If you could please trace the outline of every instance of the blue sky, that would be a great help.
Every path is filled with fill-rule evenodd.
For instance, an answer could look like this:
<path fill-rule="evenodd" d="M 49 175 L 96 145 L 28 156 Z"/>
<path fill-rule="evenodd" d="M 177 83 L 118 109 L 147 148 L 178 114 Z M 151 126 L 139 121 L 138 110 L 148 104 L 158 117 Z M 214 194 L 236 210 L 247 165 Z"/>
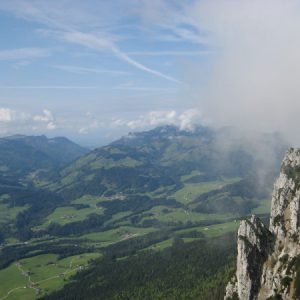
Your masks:
<path fill-rule="evenodd" d="M 282 131 L 291 137 L 297 134 L 300 105 L 300 21 L 300 0 L 266 0 L 116 0 L 112 1 L 100 0 L 0 0 L 0 136 L 18 133 L 33 134 L 43 133 L 49 136 L 65 135 L 79 142 L 97 145 L 110 141 L 130 131 L 142 130 L 164 124 L 173 124 L 190 130 L 196 122 L 216 126 L 235 126 L 267 131 Z"/>
<path fill-rule="evenodd" d="M 91 141 L 98 139 L 95 144 L 106 140 L 110 140 L 131 130 L 140 130 L 166 123 L 173 123 L 180 126 L 190 126 L 190 119 L 199 119 L 199 113 L 193 100 L 189 99 L 182 100 L 181 94 L 189 90 L 189 85 L 186 81 L 189 65 L 202 61 L 205 68 L 211 51 L 205 40 L 205 36 L 193 25 L 181 15 L 185 8 L 172 1 L 130 1 L 39 1 L 14 0 L 0 2 L 0 88 L 1 92 L 0 131 L 1 135 L 20 133 L 32 134 L 67 135 L 78 140 Z"/>

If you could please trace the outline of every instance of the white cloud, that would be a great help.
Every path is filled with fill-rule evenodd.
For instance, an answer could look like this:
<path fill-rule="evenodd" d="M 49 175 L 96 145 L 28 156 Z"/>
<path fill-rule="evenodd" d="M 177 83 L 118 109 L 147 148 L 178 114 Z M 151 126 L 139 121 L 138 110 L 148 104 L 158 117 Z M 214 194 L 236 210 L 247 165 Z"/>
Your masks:
<path fill-rule="evenodd" d="M 109 51 L 116 46 L 106 37 L 96 36 L 92 34 L 89 34 L 77 31 L 73 31 L 69 32 L 68 31 L 66 32 L 62 32 L 62 38 L 65 40 L 69 42 L 78 44 L 83 45 L 89 48 L 94 49 L 101 51 Z"/>
<path fill-rule="evenodd" d="M 135 56 L 200 56 L 207 55 L 213 53 L 210 51 L 134 51 L 130 52 L 127 52 L 128 55 Z"/>
<path fill-rule="evenodd" d="M 46 130 L 52 130 L 57 129 L 57 124 L 54 116 L 52 112 L 48 109 L 44 109 L 42 113 L 37 115 L 33 115 L 27 112 L 23 111 L 17 111 L 10 108 L 0 108 L 0 133 L 4 134 L 27 133 L 32 131 L 36 131 L 43 132 Z"/>
<path fill-rule="evenodd" d="M 45 125 L 41 125 L 37 128 L 44 128 L 47 130 L 53 130 L 57 128 L 57 126 L 54 115 L 53 114 L 50 110 L 46 109 L 44 109 L 42 114 L 37 115 L 33 116 L 32 120 L 38 123 L 46 123 Z"/>
<path fill-rule="evenodd" d="M 28 121 L 30 118 L 30 114 L 29 114 L 25 112 L 16 111 L 12 109 L 8 108 L 0 108 L 0 122 L 7 123 L 7 126 L 11 126 L 11 123 L 20 123 Z"/>
<path fill-rule="evenodd" d="M 203 45 L 208 45 L 209 39 L 207 35 L 203 33 L 202 29 L 196 27 L 192 18 L 190 18 L 188 8 L 193 7 L 194 3 L 198 3 L 201 1 L 179 1 L 157 0 L 153 1 L 143 0 L 136 0 L 135 3 L 136 8 L 135 11 L 137 16 L 147 25 L 147 29 L 151 28 L 154 33 L 154 37 L 164 41 L 187 42 Z"/>
<path fill-rule="evenodd" d="M 98 69 L 82 67 L 77 66 L 63 65 L 59 65 L 54 67 L 60 70 L 69 72 L 77 74 L 85 74 L 90 73 L 94 74 L 117 75 L 128 75 L 129 73 L 124 71 L 114 70 Z"/>
<path fill-rule="evenodd" d="M 191 109 L 184 111 L 181 115 L 180 113 L 178 120 L 179 118 L 180 128 L 182 129 L 189 130 L 193 130 L 194 126 L 201 120 L 203 121 L 203 119 L 202 115 L 198 109 Z"/>
<path fill-rule="evenodd" d="M 179 113 L 174 110 L 154 111 L 147 112 L 147 114 L 141 115 L 137 118 L 133 120 L 117 119 L 111 121 L 110 126 L 115 127 L 123 127 L 125 126 L 132 130 L 141 130 L 158 126 L 163 125 L 174 125 L 178 127 L 183 130 L 193 130 L 194 126 L 202 121 L 202 117 L 198 109 L 190 109 Z"/>
<path fill-rule="evenodd" d="M 43 89 L 48 89 L 61 90 L 59 89 L 66 90 L 64 89 L 69 90 L 91 89 L 103 89 L 103 87 L 99 86 L 84 86 L 76 85 L 72 86 L 58 85 L 37 86 L 33 86 L 29 85 L 28 86 L 24 85 L 26 86 L 0 86 L 0 89 Z"/>
<path fill-rule="evenodd" d="M 12 121 L 12 120 L 14 117 L 15 112 L 13 110 L 6 108 L 0 108 L 0 122 L 8 122 Z"/>
<path fill-rule="evenodd" d="M 85 127 L 81 127 L 78 131 L 78 133 L 83 135 L 88 134 L 89 131 L 88 128 Z"/>
<path fill-rule="evenodd" d="M 50 49 L 42 48 L 20 48 L 18 49 L 12 49 L 4 50 L 0 51 L 0 61 L 21 60 L 21 61 L 31 59 L 41 58 L 50 56 L 52 51 Z"/>
<path fill-rule="evenodd" d="M 164 74 L 161 72 L 148 67 L 133 59 L 119 49 L 115 43 L 105 37 L 99 36 L 92 34 L 75 31 L 65 32 L 58 34 L 65 40 L 72 43 L 78 44 L 97 51 L 106 51 L 114 53 L 119 59 L 138 69 L 164 79 L 177 83 L 182 83 L 174 77 Z"/>
<path fill-rule="evenodd" d="M 121 52 L 118 48 L 115 47 L 111 49 L 116 55 L 118 57 L 124 61 L 137 68 L 141 70 L 154 75 L 158 77 L 163 78 L 169 81 L 182 84 L 182 82 L 172 76 L 166 75 L 158 71 L 145 66 L 145 65 L 142 64 L 131 58 L 125 53 Z"/>
<path fill-rule="evenodd" d="M 172 124 L 172 123 L 176 122 L 177 115 L 176 111 L 172 110 L 170 111 L 153 111 L 148 114 L 148 119 L 151 126 L 156 126 L 161 124 L 168 123 Z"/>
<path fill-rule="evenodd" d="M 53 2 L 26 1 L 25 3 L 18 0 L 13 0 L 8 3 L 0 3 L 0 9 L 9 11 L 26 19 L 32 19 L 48 27 L 50 29 L 41 29 L 40 32 L 54 38 L 63 40 L 69 43 L 77 44 L 96 51 L 112 53 L 118 58 L 124 62 L 142 71 L 175 83 L 181 83 L 178 79 L 151 68 L 133 59 L 120 49 L 117 43 L 117 39 L 112 33 L 105 30 L 106 29 L 99 30 L 99 28 L 104 28 L 110 26 L 99 26 L 103 18 L 105 22 L 112 23 L 107 18 L 107 14 L 103 11 L 109 11 L 109 19 L 114 19 L 115 11 L 116 7 L 121 12 L 115 16 L 118 18 L 129 17 L 125 14 L 130 12 L 126 4 L 121 1 L 111 5 L 105 5 L 99 1 L 97 5 L 89 3 L 95 10 L 88 9 L 79 2 Z M 91 30 L 92 24 L 98 29 L 96 30 Z M 100 18 L 97 13 L 101 13 Z M 132 4 L 136 4 L 134 0 Z"/>
<path fill-rule="evenodd" d="M 33 118 L 34 121 L 46 122 L 50 122 L 54 121 L 54 117 L 51 111 L 46 109 L 44 109 L 43 112 L 43 114 L 37 115 L 36 114 Z"/>
<path fill-rule="evenodd" d="M 51 122 L 48 123 L 46 127 L 48 130 L 53 130 L 57 128 L 56 124 L 55 123 L 51 121 Z"/>
<path fill-rule="evenodd" d="M 206 32 L 212 45 L 218 49 L 212 71 L 209 75 L 202 73 L 199 63 L 190 67 L 193 78 L 191 78 L 194 93 L 205 116 L 211 119 L 214 124 L 225 125 L 231 125 L 241 128 L 269 131 L 280 131 L 299 143 L 300 139 L 299 126 L 300 100 L 300 87 L 299 83 L 300 73 L 300 1 L 296 0 L 287 1 L 283 0 L 214 0 L 194 1 L 192 6 L 186 8 L 186 13 L 194 25 L 200 30 Z M 195 78 L 204 78 L 208 78 L 208 83 L 205 88 L 199 89 L 199 83 Z"/>

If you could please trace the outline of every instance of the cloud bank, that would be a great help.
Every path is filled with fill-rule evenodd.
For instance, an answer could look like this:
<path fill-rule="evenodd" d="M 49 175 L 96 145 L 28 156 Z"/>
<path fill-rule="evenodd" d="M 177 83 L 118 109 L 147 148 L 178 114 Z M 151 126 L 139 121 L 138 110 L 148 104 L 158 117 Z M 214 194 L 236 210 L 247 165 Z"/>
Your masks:
<path fill-rule="evenodd" d="M 18 111 L 8 108 L 0 107 L 0 135 L 8 135 L 16 133 L 16 132 L 21 133 L 26 133 L 31 132 L 40 133 L 45 131 L 49 131 L 57 129 L 56 119 L 51 111 L 45 108 L 40 114 L 33 114 L 26 112 L 22 111 Z"/>
<path fill-rule="evenodd" d="M 281 131 L 299 145 L 300 141 L 299 124 L 300 101 L 300 1 L 296 0 L 285 1 L 281 0 L 205 0 L 203 1 L 195 1 L 193 5 L 186 7 L 186 15 L 192 24 L 208 36 L 210 45 L 218 50 L 214 58 L 213 66 L 207 86 L 199 90 L 193 81 L 193 93 L 198 95 L 199 105 L 205 116 L 209 118 L 213 124 L 234 126 L 266 131 Z M 199 68 L 198 74 L 202 75 L 200 66 L 196 66 L 191 69 L 195 74 L 195 68 Z"/>
<path fill-rule="evenodd" d="M 133 130 L 135 131 L 152 128 L 157 126 L 168 125 L 174 125 L 178 127 L 183 130 L 193 130 L 196 123 L 199 123 L 202 117 L 200 111 L 197 109 L 189 109 L 182 112 L 180 112 L 173 110 L 151 111 L 147 113 L 139 115 L 137 118 L 113 118 L 109 120 L 102 121 L 94 117 L 90 112 L 86 113 L 86 117 L 90 120 L 89 124 L 79 128 L 78 131 L 79 134 L 87 134 L 91 131 L 101 129 L 112 129 L 110 130 L 120 129 L 125 130 L 124 134 L 129 130 Z"/>

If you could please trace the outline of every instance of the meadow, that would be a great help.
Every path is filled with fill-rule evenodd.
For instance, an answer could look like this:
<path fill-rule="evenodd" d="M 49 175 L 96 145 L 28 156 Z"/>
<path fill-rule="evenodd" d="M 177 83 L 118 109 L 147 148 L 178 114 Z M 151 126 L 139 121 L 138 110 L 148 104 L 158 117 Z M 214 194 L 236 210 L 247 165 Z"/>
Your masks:
<path fill-rule="evenodd" d="M 218 238 L 226 234 L 238 230 L 239 218 L 235 213 L 201 213 L 194 210 L 195 205 L 194 200 L 198 197 L 212 191 L 217 191 L 226 185 L 238 182 L 240 178 L 228 178 L 210 182 L 188 183 L 186 181 L 200 174 L 194 172 L 181 178 L 182 184 L 181 188 L 172 193 L 161 188 L 158 198 L 174 199 L 181 205 L 177 207 L 170 205 L 159 204 L 137 213 L 130 209 L 110 214 L 110 218 L 104 222 L 105 229 L 76 236 L 79 244 L 87 249 L 94 249 L 89 253 L 82 253 L 61 258 L 58 254 L 50 253 L 18 259 L 0 271 L 0 300 L 15 300 L 19 299 L 31 300 L 58 290 L 70 281 L 70 277 L 88 266 L 90 261 L 101 256 L 103 249 L 148 235 L 152 233 L 160 232 L 163 228 L 172 230 L 170 235 L 162 240 L 154 240 L 150 245 L 146 245 L 138 251 L 146 250 L 161 251 L 173 245 L 175 237 L 181 237 L 182 242 L 187 243 L 199 240 Z M 88 220 L 92 214 L 104 216 L 106 209 L 100 204 L 109 201 L 125 201 L 123 196 L 108 197 L 85 195 L 71 201 L 68 205 L 58 207 L 46 217 L 41 225 L 34 228 L 36 230 L 47 228 L 52 222 L 61 225 L 74 224 Z M 45 242 L 61 243 L 62 246 L 74 243 L 71 237 L 58 238 L 50 236 L 46 238 L 34 238 L 28 241 L 28 245 L 34 245 L 38 248 Z M 12 220 L 22 208 L 8 208 L 6 204 L 0 204 L 0 220 L 6 218 Z M 263 214 L 269 211 L 270 201 L 264 198 L 256 208 L 252 209 L 252 213 Z M 11 237 L 5 242 L 18 245 L 19 241 Z M 146 196 L 153 196 L 153 193 L 147 193 Z M 132 220 L 137 217 L 137 221 Z"/>

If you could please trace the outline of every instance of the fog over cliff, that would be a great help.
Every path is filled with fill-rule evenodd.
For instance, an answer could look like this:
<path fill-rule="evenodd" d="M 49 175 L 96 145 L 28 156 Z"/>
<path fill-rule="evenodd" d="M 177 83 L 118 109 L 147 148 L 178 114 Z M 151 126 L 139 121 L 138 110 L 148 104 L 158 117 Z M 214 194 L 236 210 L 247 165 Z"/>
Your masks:
<path fill-rule="evenodd" d="M 188 66 L 187 71 L 193 96 L 198 100 L 199 107 L 205 119 L 212 124 L 229 125 L 245 128 L 266 131 L 280 131 L 295 144 L 300 145 L 300 136 L 298 128 L 298 119 L 300 108 L 300 87 L 299 83 L 300 67 L 300 1 L 296 0 L 287 1 L 279 0 L 256 0 L 252 1 L 240 0 L 220 0 L 216 1 L 197 1 L 191 6 L 186 8 L 186 13 L 191 23 L 196 26 L 212 49 L 214 59 L 209 73 L 199 65 Z M 199 85 L 199 80 L 206 77 L 207 85 Z"/>

